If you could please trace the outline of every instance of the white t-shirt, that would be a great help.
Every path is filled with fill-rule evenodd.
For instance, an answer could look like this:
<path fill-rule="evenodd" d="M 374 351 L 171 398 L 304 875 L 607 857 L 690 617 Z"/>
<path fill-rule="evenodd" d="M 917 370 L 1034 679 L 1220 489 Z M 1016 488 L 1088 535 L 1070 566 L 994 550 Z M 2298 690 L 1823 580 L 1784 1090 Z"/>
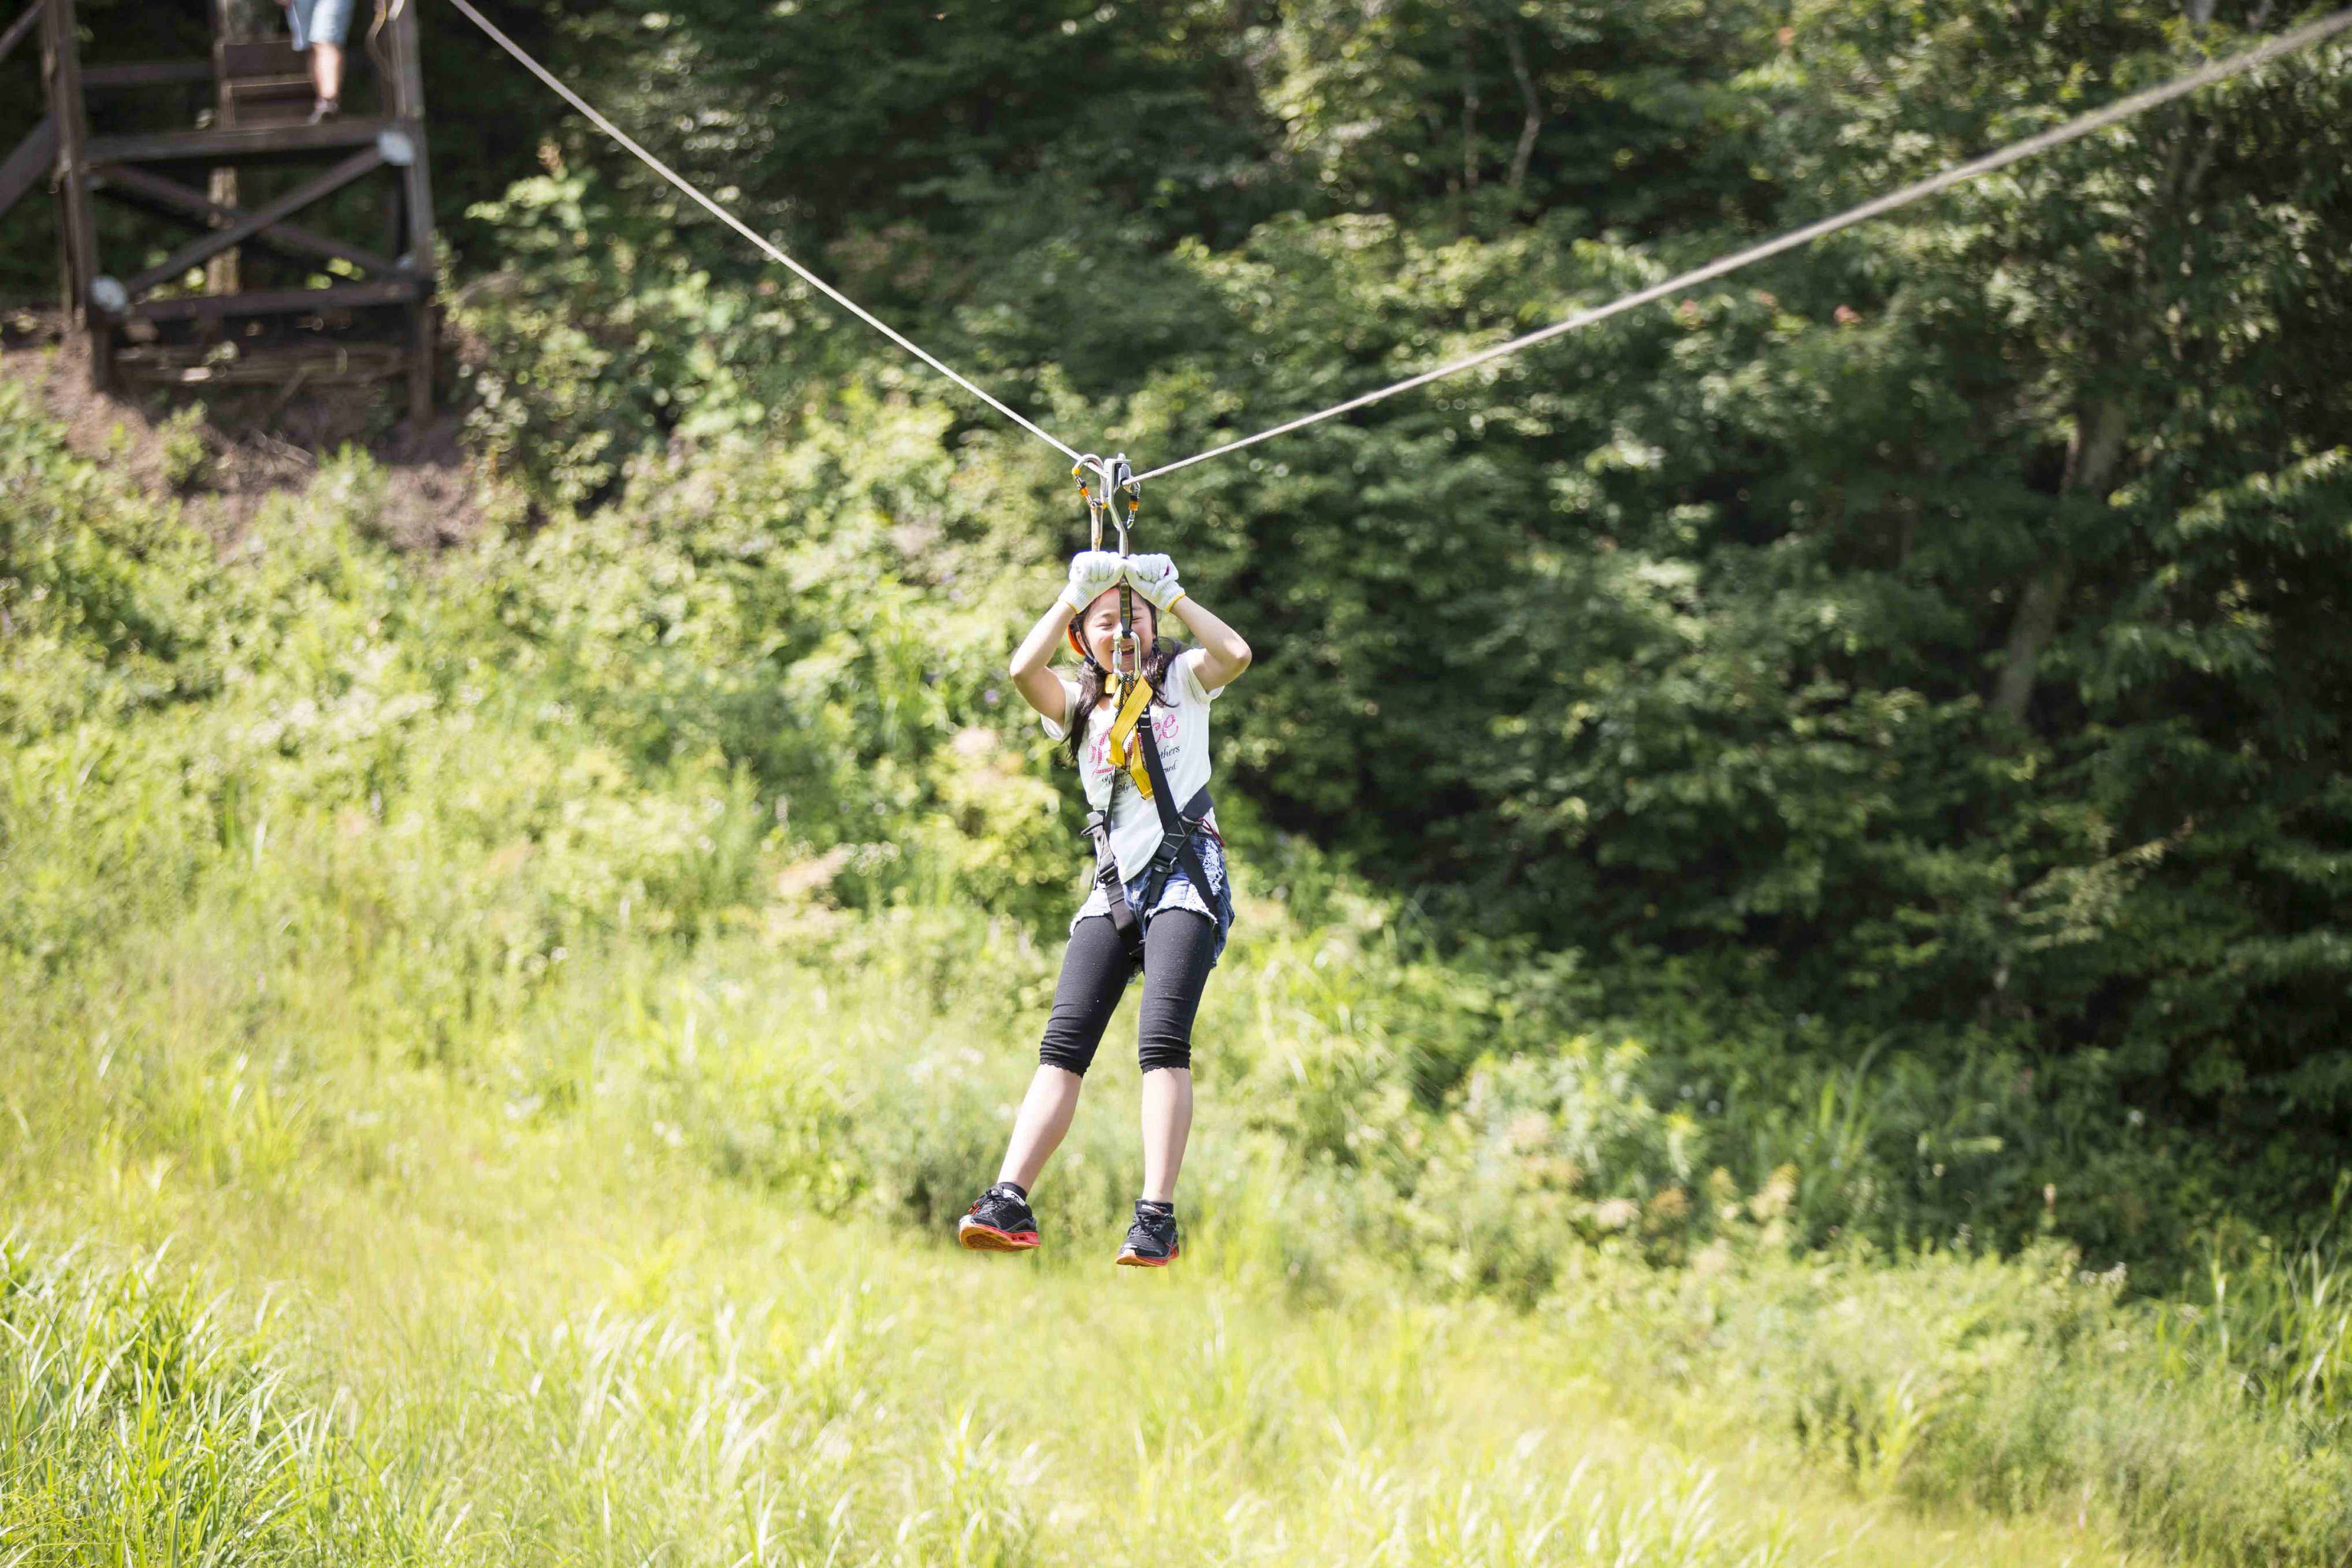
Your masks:
<path fill-rule="evenodd" d="M 1146 710 L 1175 808 L 1181 811 L 1210 780 L 1209 707 L 1221 690 L 1205 688 L 1198 673 L 1206 650 L 1193 647 L 1171 659 L 1161 694 L 1167 705 L 1156 701 Z M 1111 844 L 1122 881 L 1130 881 L 1143 873 L 1160 847 L 1162 830 L 1156 803 L 1144 800 L 1130 780 L 1118 791 L 1111 821 Z M 1093 712 L 1079 763 L 1088 808 L 1100 811 L 1110 795 L 1113 767 L 1108 754 L 1108 731 L 1116 716 L 1109 703 L 1101 703 Z M 1055 671 L 1066 695 L 1065 712 L 1076 704 L 1078 689 L 1073 678 Z M 1066 734 L 1066 725 L 1041 715 L 1044 731 L 1058 742 Z"/>

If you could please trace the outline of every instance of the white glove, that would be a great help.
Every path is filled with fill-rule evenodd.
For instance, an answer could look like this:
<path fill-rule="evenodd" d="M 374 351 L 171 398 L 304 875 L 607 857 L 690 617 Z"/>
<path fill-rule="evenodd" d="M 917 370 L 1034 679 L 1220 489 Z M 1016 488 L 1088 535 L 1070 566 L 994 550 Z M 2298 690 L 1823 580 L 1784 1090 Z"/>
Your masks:
<path fill-rule="evenodd" d="M 1078 552 L 1071 558 L 1067 582 L 1058 600 L 1075 612 L 1081 612 L 1102 593 L 1118 585 L 1123 571 L 1122 558 L 1110 552 L 1090 550 Z"/>
<path fill-rule="evenodd" d="M 1167 554 L 1143 554 L 1128 558 L 1125 564 L 1126 581 L 1160 613 L 1164 614 L 1171 610 L 1185 593 L 1179 584 L 1177 567 Z"/>

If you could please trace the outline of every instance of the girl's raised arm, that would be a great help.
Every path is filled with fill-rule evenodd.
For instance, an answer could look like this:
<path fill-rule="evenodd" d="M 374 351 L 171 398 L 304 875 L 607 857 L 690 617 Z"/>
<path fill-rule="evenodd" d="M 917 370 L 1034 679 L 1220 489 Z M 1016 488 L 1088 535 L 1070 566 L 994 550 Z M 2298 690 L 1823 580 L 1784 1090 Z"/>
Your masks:
<path fill-rule="evenodd" d="M 1201 645 L 1203 656 L 1196 670 L 1203 686 L 1213 691 L 1223 689 L 1247 668 L 1254 656 L 1246 641 L 1221 618 L 1205 609 L 1179 584 L 1174 563 L 1163 553 L 1130 557 L 1126 563 L 1127 581 L 1160 612 L 1176 617 Z"/>

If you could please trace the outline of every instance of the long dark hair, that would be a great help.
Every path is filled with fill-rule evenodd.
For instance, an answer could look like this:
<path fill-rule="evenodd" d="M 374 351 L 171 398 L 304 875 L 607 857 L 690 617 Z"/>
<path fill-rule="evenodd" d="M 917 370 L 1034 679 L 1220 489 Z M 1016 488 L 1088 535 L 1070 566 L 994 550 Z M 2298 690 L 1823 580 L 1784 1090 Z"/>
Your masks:
<path fill-rule="evenodd" d="M 1106 691 L 1108 672 L 1090 658 L 1083 660 L 1078 681 L 1078 689 L 1066 737 L 1066 750 L 1073 766 L 1082 766 L 1083 751 L 1094 711 Z M 1164 692 L 1170 664 L 1183 647 L 1171 638 L 1157 637 L 1143 656 L 1141 674 L 1154 690 L 1153 701 L 1163 706 L 1171 705 Z"/>

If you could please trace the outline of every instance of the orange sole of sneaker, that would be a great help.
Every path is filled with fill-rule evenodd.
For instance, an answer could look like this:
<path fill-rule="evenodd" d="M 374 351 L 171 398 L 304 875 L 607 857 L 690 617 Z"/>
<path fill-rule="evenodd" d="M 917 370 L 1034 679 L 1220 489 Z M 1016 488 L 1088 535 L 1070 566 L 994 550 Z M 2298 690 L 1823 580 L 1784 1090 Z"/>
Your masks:
<path fill-rule="evenodd" d="M 1119 1266 L 1148 1268 L 1164 1268 L 1174 1262 L 1181 1254 L 1181 1246 L 1164 1258 L 1149 1258 L 1131 1253 L 1123 1251 L 1114 1261 Z"/>
<path fill-rule="evenodd" d="M 1040 1237 L 1036 1232 L 1010 1233 L 967 1218 L 959 1223 L 958 1238 L 963 1247 L 973 1250 L 1002 1252 L 1016 1252 L 1033 1249 L 1040 1247 Z"/>

